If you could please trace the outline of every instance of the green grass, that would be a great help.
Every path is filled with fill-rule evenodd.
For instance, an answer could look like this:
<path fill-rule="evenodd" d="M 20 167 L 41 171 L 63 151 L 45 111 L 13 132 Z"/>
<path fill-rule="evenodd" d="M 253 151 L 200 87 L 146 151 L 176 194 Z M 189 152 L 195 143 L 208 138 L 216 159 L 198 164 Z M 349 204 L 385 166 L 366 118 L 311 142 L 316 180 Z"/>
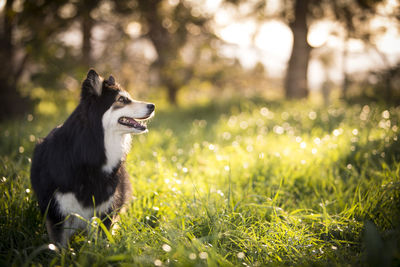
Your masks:
<path fill-rule="evenodd" d="M 128 170 L 132 177 L 133 199 L 113 232 L 101 235 L 100 224 L 93 224 L 89 232 L 75 235 L 68 249 L 49 249 L 48 238 L 29 181 L 30 159 L 36 138 L 45 136 L 50 129 L 62 122 L 66 115 L 51 117 L 39 115 L 0 125 L 0 186 L 1 190 L 0 211 L 0 265 L 73 266 L 143 266 L 166 265 L 178 266 L 207 265 L 215 266 L 248 265 L 256 266 L 273 265 L 396 265 L 400 265 L 400 157 L 399 132 L 400 108 L 390 108 L 373 104 L 367 106 L 336 104 L 327 108 L 307 102 L 268 102 L 260 99 L 242 100 L 186 108 L 159 110 L 150 125 L 148 134 L 134 137 L 133 148 L 127 159 Z"/>

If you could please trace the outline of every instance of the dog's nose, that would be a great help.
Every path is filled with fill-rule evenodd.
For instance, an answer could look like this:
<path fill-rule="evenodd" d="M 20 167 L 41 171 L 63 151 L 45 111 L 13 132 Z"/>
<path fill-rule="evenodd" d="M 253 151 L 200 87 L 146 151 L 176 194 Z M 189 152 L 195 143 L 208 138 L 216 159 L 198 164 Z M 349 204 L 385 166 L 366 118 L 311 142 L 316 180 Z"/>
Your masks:
<path fill-rule="evenodd" d="M 153 104 L 147 104 L 147 107 L 150 111 L 154 111 L 155 107 L 155 105 Z"/>

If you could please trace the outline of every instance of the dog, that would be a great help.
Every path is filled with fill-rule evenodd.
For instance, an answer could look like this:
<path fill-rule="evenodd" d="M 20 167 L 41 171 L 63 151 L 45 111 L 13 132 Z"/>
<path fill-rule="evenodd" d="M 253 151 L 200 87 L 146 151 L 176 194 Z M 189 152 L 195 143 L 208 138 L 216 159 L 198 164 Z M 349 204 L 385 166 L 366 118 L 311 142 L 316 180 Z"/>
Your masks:
<path fill-rule="evenodd" d="M 66 246 L 70 238 L 76 229 L 84 228 L 87 224 L 85 220 L 89 220 L 94 216 L 100 217 L 105 225 L 109 230 L 118 210 L 130 199 L 131 187 L 129 176 L 125 168 L 124 163 L 131 144 L 131 134 L 141 134 L 147 132 L 146 121 L 154 115 L 155 105 L 134 100 L 115 80 L 113 76 L 103 79 L 95 70 L 90 69 L 85 80 L 83 81 L 80 102 L 76 108 L 62 125 L 55 128 L 40 142 L 35 147 L 32 160 L 31 173 L 31 185 L 36 195 L 41 213 L 46 217 L 46 227 L 51 242 Z M 75 215 L 80 215 L 84 220 Z"/>

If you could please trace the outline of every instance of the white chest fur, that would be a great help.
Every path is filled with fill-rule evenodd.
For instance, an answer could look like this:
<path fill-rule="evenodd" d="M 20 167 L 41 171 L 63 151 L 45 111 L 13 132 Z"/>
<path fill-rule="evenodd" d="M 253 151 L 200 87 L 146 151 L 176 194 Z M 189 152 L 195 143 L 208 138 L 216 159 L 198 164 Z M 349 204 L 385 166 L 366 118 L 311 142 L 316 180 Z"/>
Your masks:
<path fill-rule="evenodd" d="M 105 213 L 110 210 L 113 203 L 113 195 L 108 200 L 98 204 L 95 203 L 95 207 L 85 207 L 78 201 L 73 193 L 68 193 L 62 194 L 64 193 L 56 192 L 55 196 L 59 209 L 60 213 L 65 216 L 75 213 L 79 215 L 88 220 L 94 216 L 94 215 L 98 216 Z"/>
<path fill-rule="evenodd" d="M 110 173 L 113 169 L 120 161 L 124 159 L 126 155 L 129 151 L 131 146 L 131 134 L 120 134 L 108 129 L 104 129 L 104 142 L 106 158 L 106 162 L 102 168 L 104 172 Z"/>
<path fill-rule="evenodd" d="M 59 208 L 59 212 L 63 215 L 69 218 L 64 222 L 64 229 L 62 233 L 61 240 L 61 244 L 66 245 L 70 237 L 75 231 L 77 229 L 85 229 L 87 225 L 86 221 L 90 221 L 93 216 L 99 217 L 101 213 L 102 214 L 110 210 L 113 203 L 113 195 L 108 200 L 93 207 L 85 207 L 78 201 L 73 193 L 65 193 L 65 194 L 57 192 L 55 195 L 55 198 Z M 85 221 L 73 215 L 77 214 L 85 219 Z M 70 218 L 66 216 L 72 215 Z"/>

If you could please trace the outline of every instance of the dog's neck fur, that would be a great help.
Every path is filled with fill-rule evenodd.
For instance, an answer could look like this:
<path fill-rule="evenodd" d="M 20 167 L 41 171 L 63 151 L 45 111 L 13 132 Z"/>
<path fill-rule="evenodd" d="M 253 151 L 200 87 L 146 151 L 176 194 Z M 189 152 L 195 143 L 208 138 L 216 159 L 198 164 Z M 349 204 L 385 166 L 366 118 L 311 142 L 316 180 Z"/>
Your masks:
<path fill-rule="evenodd" d="M 120 132 L 116 132 L 111 129 L 104 128 L 104 146 L 106 158 L 106 163 L 102 166 L 102 170 L 107 173 L 111 173 L 114 169 L 120 162 L 124 160 L 126 155 L 129 151 L 131 146 L 131 134 L 121 134 Z"/>

